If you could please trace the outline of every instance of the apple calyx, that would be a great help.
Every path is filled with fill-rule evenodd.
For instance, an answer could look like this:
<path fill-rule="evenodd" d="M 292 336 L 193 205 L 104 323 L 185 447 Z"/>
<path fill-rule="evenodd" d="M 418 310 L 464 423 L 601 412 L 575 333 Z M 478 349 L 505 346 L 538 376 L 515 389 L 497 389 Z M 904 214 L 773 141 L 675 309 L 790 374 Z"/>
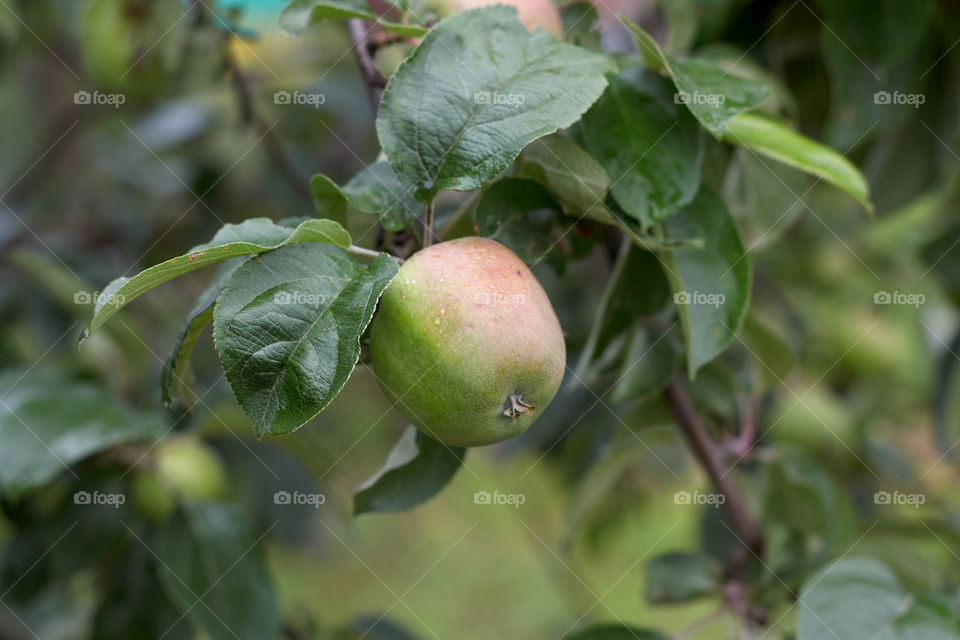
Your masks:
<path fill-rule="evenodd" d="M 533 413 L 536 407 L 523 402 L 521 394 L 517 393 L 508 395 L 505 401 L 503 414 L 512 421 L 521 414 L 525 414 L 529 417 L 533 417 Z"/>

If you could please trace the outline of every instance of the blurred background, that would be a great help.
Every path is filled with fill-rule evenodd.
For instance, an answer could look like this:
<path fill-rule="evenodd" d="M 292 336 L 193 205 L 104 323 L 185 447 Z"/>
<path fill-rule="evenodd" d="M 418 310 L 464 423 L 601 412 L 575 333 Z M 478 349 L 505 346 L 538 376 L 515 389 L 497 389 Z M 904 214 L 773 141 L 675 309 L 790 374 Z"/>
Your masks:
<path fill-rule="evenodd" d="M 715 504 L 687 504 L 676 492 L 710 491 L 658 395 L 638 394 L 650 381 L 620 378 L 634 318 L 667 304 L 667 290 L 644 263 L 615 297 L 596 349 L 601 365 L 582 383 L 570 383 L 528 434 L 498 446 L 472 450 L 451 484 L 429 503 L 405 513 L 351 516 L 351 493 L 380 467 L 405 426 L 362 365 L 329 409 L 293 435 L 257 440 L 224 379 L 208 333 L 200 338 L 193 359 L 200 399 L 189 415 L 162 408 L 157 381 L 183 319 L 212 274 L 198 271 L 140 298 L 77 351 L 76 343 L 97 291 L 119 274 L 130 275 L 208 240 L 225 222 L 315 215 L 307 180 L 321 172 L 342 184 L 378 156 L 372 111 L 342 22 L 323 23 L 289 39 L 276 26 L 282 0 L 240 2 L 161 0 L 0 0 L 0 463 L 0 638 L 199 638 L 198 621 L 230 610 L 237 589 L 283 622 L 283 638 L 556 638 L 588 622 L 621 621 L 677 633 L 717 609 L 720 597 L 691 580 L 688 593 L 663 592 L 648 561 L 668 553 L 697 550 L 722 559 L 731 542 Z M 770 82 L 775 91 L 763 108 L 849 157 L 869 179 L 878 217 L 872 222 L 846 196 L 785 167 L 771 167 L 710 140 L 704 179 L 725 195 L 755 266 L 750 336 L 701 373 L 691 389 L 719 439 L 754 406 L 760 442 L 734 474 L 769 539 L 767 562 L 778 577 L 763 586 L 775 637 L 791 637 L 795 618 L 791 597 L 811 569 L 849 552 L 884 559 L 910 589 L 954 592 L 960 582 L 957 454 L 960 273 L 960 1 L 702 0 L 657 3 L 638 1 L 598 5 L 597 42 L 630 58 L 630 41 L 612 15 L 623 10 L 676 54 L 694 51 Z M 547 259 L 535 268 L 562 319 L 572 365 L 585 343 L 610 265 L 604 243 L 585 240 L 566 254 L 565 267 Z M 47 425 L 76 424 L 86 436 L 61 434 L 70 469 L 41 470 L 17 452 L 38 447 L 17 416 L 28 415 Z M 115 424 L 134 425 L 144 437 L 89 454 L 84 437 Z M 683 638 L 732 637 L 730 615 L 711 617 Z M 387 75 L 414 46 L 403 41 L 379 49 L 376 62 Z M 372 247 L 377 235 L 373 217 L 349 220 L 356 244 Z M 478 491 L 522 497 L 522 504 L 475 504 Z M 228 571 L 221 582 L 204 582 L 203 565 L 213 557 Z M 923 504 L 884 504 L 876 492 L 923 496 Z M 748 346 L 762 343 L 777 356 L 758 367 Z M 223 508 L 193 513 L 188 504 L 213 500 Z M 441 202 L 441 217 L 464 201 L 453 194 Z M 283 101 L 278 91 L 316 96 L 308 102 Z M 208 588 L 223 603 L 196 604 Z"/>

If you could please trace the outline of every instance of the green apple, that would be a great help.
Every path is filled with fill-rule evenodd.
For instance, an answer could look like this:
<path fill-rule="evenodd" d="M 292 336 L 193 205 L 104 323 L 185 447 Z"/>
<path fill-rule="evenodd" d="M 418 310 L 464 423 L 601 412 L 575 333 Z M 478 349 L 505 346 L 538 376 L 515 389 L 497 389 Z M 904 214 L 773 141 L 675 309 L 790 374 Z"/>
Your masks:
<path fill-rule="evenodd" d="M 157 473 L 164 483 L 173 488 L 178 494 L 188 499 L 219 499 L 226 493 L 227 481 L 225 472 L 218 456 L 211 448 L 198 439 L 185 437 L 178 437 L 160 445 L 154 457 Z"/>
<path fill-rule="evenodd" d="M 371 364 L 383 391 L 402 415 L 429 436 L 454 446 L 481 446 L 501 441 L 525 431 L 552 399 L 563 377 L 566 355 L 562 330 L 546 293 L 527 266 L 511 250 L 487 238 L 466 237 L 431 246 L 408 259 L 384 293 L 370 329 Z"/>
<path fill-rule="evenodd" d="M 161 443 L 152 451 L 150 462 L 137 469 L 132 481 L 132 491 L 135 504 L 148 516 L 161 521 L 174 507 L 178 500 L 215 500 L 224 497 L 228 483 L 225 471 L 217 454 L 200 440 L 192 437 L 180 436 Z"/>

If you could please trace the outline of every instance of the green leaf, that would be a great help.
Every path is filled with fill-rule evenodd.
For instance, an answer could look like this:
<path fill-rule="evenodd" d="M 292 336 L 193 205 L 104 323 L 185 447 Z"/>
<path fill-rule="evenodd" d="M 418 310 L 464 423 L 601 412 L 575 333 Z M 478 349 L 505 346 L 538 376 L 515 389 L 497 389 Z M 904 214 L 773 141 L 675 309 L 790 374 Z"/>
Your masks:
<path fill-rule="evenodd" d="M 826 127 L 829 143 L 845 148 L 856 143 L 891 135 L 903 122 L 914 118 L 919 101 L 924 100 L 922 80 L 932 64 L 924 47 L 932 38 L 931 27 L 937 14 L 933 0 L 915 0 L 909 3 L 866 0 L 820 0 L 825 22 L 820 32 L 822 59 L 829 77 L 830 119 Z"/>
<path fill-rule="evenodd" d="M 687 344 L 687 366 L 689 375 L 693 377 L 698 369 L 721 353 L 734 337 L 747 308 L 750 290 L 751 272 L 749 256 L 745 253 L 735 225 L 723 202 L 712 192 L 703 187 L 691 204 L 665 222 L 666 236 L 672 240 L 704 238 L 704 248 L 685 248 L 663 253 L 662 257 L 673 289 Z"/>
<path fill-rule="evenodd" d="M 770 386 L 778 386 L 793 366 L 796 356 L 794 350 L 772 325 L 763 319 L 752 310 L 745 319 L 742 328 L 742 338 L 747 347 L 752 358 L 757 361 L 757 367 L 762 375 L 767 379 Z"/>
<path fill-rule="evenodd" d="M 726 122 L 735 115 L 756 107 L 766 99 L 770 92 L 765 84 L 738 76 L 709 60 L 703 58 L 691 57 L 681 61 L 665 54 L 653 38 L 640 27 L 624 17 L 624 22 L 636 39 L 638 48 L 648 61 L 656 61 L 668 72 L 678 90 L 673 97 L 675 102 L 685 105 L 703 126 L 717 138 L 721 136 Z"/>
<path fill-rule="evenodd" d="M 653 558 L 645 565 L 646 585 L 646 598 L 648 602 L 657 604 L 683 602 L 714 593 L 719 590 L 721 580 L 722 566 L 717 560 L 705 554 L 678 552 L 671 552 Z"/>
<path fill-rule="evenodd" d="M 620 374 L 612 391 L 612 400 L 617 401 L 639 402 L 648 398 L 665 387 L 675 375 L 680 366 L 680 354 L 669 337 L 662 331 L 638 322 L 633 329 L 628 345 L 624 353 Z"/>
<path fill-rule="evenodd" d="M 181 328 L 174 346 L 164 365 L 161 375 L 161 391 L 162 401 L 166 407 L 171 408 L 177 404 L 188 409 L 194 404 L 197 397 L 190 388 L 193 381 L 192 371 L 190 367 L 190 358 L 197 341 L 203 331 L 212 319 L 215 302 L 223 290 L 230 276 L 243 262 L 243 258 L 235 258 L 221 266 L 213 280 L 198 298 L 193 309 L 189 312 Z"/>
<path fill-rule="evenodd" d="M 764 515 L 767 522 L 783 524 L 790 532 L 805 535 L 814 562 L 821 562 L 833 554 L 842 552 L 854 537 L 856 528 L 856 515 L 850 501 L 824 468 L 818 465 L 813 459 L 793 453 L 784 453 L 774 460 L 766 469 L 768 475 L 765 484 Z"/>
<path fill-rule="evenodd" d="M 188 253 L 168 260 L 145 270 L 131 278 L 121 277 L 109 283 L 99 295 L 95 305 L 93 317 L 80 338 L 81 343 L 94 330 L 102 325 L 121 308 L 141 294 L 167 281 L 196 269 L 239 256 L 264 252 L 289 244 L 303 242 L 331 243 L 345 248 L 351 245 L 350 236 L 342 226 L 332 220 L 318 219 L 307 220 L 294 229 L 278 225 L 266 218 L 253 218 L 238 224 L 227 224 L 216 233 L 210 242 L 195 247 Z"/>
<path fill-rule="evenodd" d="M 591 627 L 567 637 L 568 640 L 668 640 L 668 636 L 659 633 L 654 631 L 646 630 L 619 624 L 610 624 Z"/>
<path fill-rule="evenodd" d="M 409 189 L 403 188 L 387 161 L 379 161 L 366 167 L 352 178 L 346 185 L 340 187 L 324 175 L 317 174 L 311 180 L 311 186 L 318 211 L 331 210 L 339 212 L 345 212 L 347 205 L 361 212 L 378 216 L 383 227 L 388 231 L 399 231 L 404 228 L 417 229 L 418 219 L 425 213 L 425 206 L 412 196 Z"/>
<path fill-rule="evenodd" d="M 666 218 L 693 199 L 700 184 L 700 168 L 703 151 L 702 139 L 696 121 L 688 112 L 671 101 L 669 82 L 653 73 L 637 70 L 628 80 L 623 76 L 613 78 L 608 89 L 582 120 L 583 137 L 587 148 L 605 169 L 612 181 L 611 193 L 619 206 L 630 216 L 645 226 Z"/>
<path fill-rule="evenodd" d="M 380 143 L 399 180 L 421 201 L 428 202 L 442 189 L 463 191 L 476 190 L 504 171 L 529 142 L 572 124 L 599 97 L 607 83 L 603 74 L 614 69 L 609 57 L 558 41 L 540 29 L 531 35 L 517 19 L 516 8 L 497 6 L 461 12 L 437 25 L 391 77 L 382 98 L 376 124 Z"/>
<path fill-rule="evenodd" d="M 165 522 L 160 532 L 156 552 L 159 562 L 158 573 L 168 596 L 180 609 L 191 623 L 215 640 L 234 640 L 238 638 L 277 638 L 280 634 L 280 618 L 267 567 L 262 538 L 252 531 L 250 523 L 236 504 L 191 503 Z"/>
<path fill-rule="evenodd" d="M 426 436 L 413 426 L 409 426 L 391 451 L 383 467 L 354 493 L 354 515 L 369 512 L 399 512 L 411 509 L 429 500 L 448 484 L 462 464 L 467 449 L 459 447 L 450 447 Z"/>
<path fill-rule="evenodd" d="M 0 467 L 0 488 L 12 495 L 43 485 L 68 469 L 70 465 L 100 451 L 125 442 L 157 439 L 165 429 L 165 423 L 159 413 L 138 411 L 119 402 L 107 390 L 88 382 L 75 381 L 59 371 L 34 369 L 25 373 L 15 370 L 7 370 L 0 374 Z"/>
<path fill-rule="evenodd" d="M 484 190 L 475 210 L 475 218 L 478 234 L 495 240 L 511 249 L 527 264 L 533 264 L 545 259 L 562 258 L 557 252 L 550 252 L 557 245 L 551 230 L 560 207 L 547 190 L 537 182 L 522 178 L 503 178 Z"/>
<path fill-rule="evenodd" d="M 346 628 L 334 635 L 335 640 L 419 640 L 419 637 L 386 618 L 387 613 L 377 616 L 371 615 L 361 616 L 356 619 Z"/>
<path fill-rule="evenodd" d="M 425 27 L 398 23 L 381 17 L 372 12 L 364 0 L 292 0 L 281 12 L 278 22 L 281 30 L 288 36 L 297 36 L 310 25 L 328 19 L 360 18 L 375 22 L 385 29 L 404 37 L 418 38 L 429 32 Z"/>
<path fill-rule="evenodd" d="M 258 439 L 269 431 L 275 434 L 287 433 L 297 429 L 326 407 L 347 381 L 359 357 L 359 338 L 369 323 L 381 293 L 397 273 L 397 262 L 383 253 L 373 259 L 367 268 L 360 267 L 342 248 L 329 244 L 307 243 L 287 246 L 247 262 L 234 272 L 214 308 L 214 340 L 227 378 L 242 407 L 251 419 Z"/>
<path fill-rule="evenodd" d="M 405 227 L 413 229 L 418 228 L 418 219 L 425 213 L 425 206 L 413 197 L 411 190 L 402 186 L 387 161 L 379 161 L 368 166 L 352 178 L 343 188 L 343 192 L 350 205 L 361 212 L 378 215 L 384 228 L 389 231 L 399 231 Z"/>
<path fill-rule="evenodd" d="M 621 276 L 612 291 L 608 306 L 604 311 L 603 326 L 597 345 L 597 353 L 602 352 L 612 339 L 624 332 L 632 330 L 639 317 L 652 315 L 671 303 L 672 295 L 670 285 L 664 273 L 664 266 L 656 254 L 632 245 Z M 636 287 L 637 282 L 643 282 L 643 287 Z"/>
<path fill-rule="evenodd" d="M 779 240 L 806 209 L 802 196 L 806 193 L 811 181 L 810 176 L 793 167 L 778 163 L 771 163 L 746 149 L 739 148 L 728 166 L 723 185 L 723 198 L 737 222 L 745 244 L 752 254 L 770 246 Z"/>
<path fill-rule="evenodd" d="M 797 619 L 797 640 L 919 640 L 952 640 L 956 638 L 958 621 L 955 613 L 944 607 L 937 607 L 928 599 L 919 600 L 903 591 L 892 571 L 875 560 L 864 558 L 848 558 L 839 560 L 809 578 L 800 595 Z"/>
<path fill-rule="evenodd" d="M 328 218 L 346 226 L 347 214 L 347 201 L 341 189 L 336 183 L 326 176 L 321 174 L 316 174 L 310 178 L 309 184 L 316 212 L 323 218 Z"/>
<path fill-rule="evenodd" d="M 560 6 L 562 25 L 563 39 L 572 44 L 594 50 L 602 50 L 600 31 L 596 26 L 599 19 L 599 14 L 596 7 L 588 1 L 574 1 Z"/>
<path fill-rule="evenodd" d="M 610 216 L 603 204 L 610 185 L 610 179 L 603 167 L 588 153 L 569 138 L 560 134 L 554 134 L 535 141 L 524 149 L 517 161 L 517 175 L 535 180 L 544 186 L 565 208 L 568 213 L 575 216 L 599 216 L 603 222 Z"/>
<path fill-rule="evenodd" d="M 845 158 L 833 150 L 802 135 L 773 120 L 749 114 L 744 114 L 727 121 L 722 137 L 724 141 L 738 144 L 753 152 L 797 168 L 819 177 L 846 192 L 858 201 L 872 217 L 874 210 L 869 198 L 869 188 L 865 179 L 857 168 Z"/>

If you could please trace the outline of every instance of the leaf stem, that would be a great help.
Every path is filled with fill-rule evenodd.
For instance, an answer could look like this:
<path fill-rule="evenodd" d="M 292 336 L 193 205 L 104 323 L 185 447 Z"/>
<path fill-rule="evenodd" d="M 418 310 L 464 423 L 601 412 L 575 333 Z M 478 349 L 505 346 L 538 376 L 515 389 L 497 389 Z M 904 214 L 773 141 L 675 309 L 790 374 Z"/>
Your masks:
<path fill-rule="evenodd" d="M 433 229 L 434 215 L 434 208 L 435 202 L 432 197 L 430 201 L 427 205 L 424 220 L 422 239 L 422 248 L 427 248 L 433 243 L 434 235 Z"/>

